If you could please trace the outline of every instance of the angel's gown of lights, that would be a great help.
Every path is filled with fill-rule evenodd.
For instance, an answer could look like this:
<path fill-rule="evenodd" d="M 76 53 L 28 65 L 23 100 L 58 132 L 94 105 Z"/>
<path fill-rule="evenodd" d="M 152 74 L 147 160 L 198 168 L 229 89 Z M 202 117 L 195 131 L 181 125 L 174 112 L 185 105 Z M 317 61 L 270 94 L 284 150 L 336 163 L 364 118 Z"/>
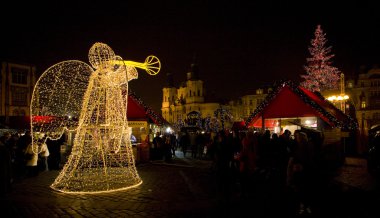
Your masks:
<path fill-rule="evenodd" d="M 89 79 L 88 87 L 85 93 L 78 125 L 75 135 L 72 151 L 65 165 L 59 175 L 51 186 L 54 189 L 64 192 L 99 192 L 125 189 L 139 185 L 142 181 L 139 176 L 136 169 L 128 130 L 127 113 L 127 89 L 128 81 L 132 78 L 127 78 L 135 73 L 135 69 L 124 66 L 120 66 L 117 70 L 115 66 L 109 66 L 102 69 L 98 69 L 92 73 Z"/>

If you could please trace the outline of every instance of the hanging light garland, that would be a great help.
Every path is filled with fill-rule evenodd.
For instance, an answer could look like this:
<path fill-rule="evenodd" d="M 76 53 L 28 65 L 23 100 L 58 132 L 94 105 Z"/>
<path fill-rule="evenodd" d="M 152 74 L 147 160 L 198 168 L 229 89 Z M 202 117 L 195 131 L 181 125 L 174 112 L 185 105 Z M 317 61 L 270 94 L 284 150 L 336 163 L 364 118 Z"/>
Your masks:
<path fill-rule="evenodd" d="M 53 140 L 60 138 L 65 130 L 73 131 L 75 135 L 72 151 L 67 162 L 60 173 L 51 186 L 55 190 L 67 193 L 93 193 L 106 192 L 126 189 L 140 185 L 142 181 L 136 169 L 131 144 L 127 118 L 127 108 L 128 98 L 125 94 L 128 90 L 128 81 L 138 78 L 136 67 L 146 70 L 149 74 L 154 75 L 160 71 L 160 62 L 155 56 L 149 56 L 144 63 L 124 61 L 107 45 L 102 43 L 94 43 L 89 52 L 89 61 L 92 66 L 80 61 L 65 61 L 54 65 L 44 72 L 37 82 L 33 92 L 31 107 L 31 120 L 32 138 L 34 151 L 38 152 L 38 147 L 49 138 Z M 47 122 L 39 122 L 34 118 L 39 116 L 55 118 Z"/>
<path fill-rule="evenodd" d="M 168 125 L 168 123 L 161 115 L 156 113 L 153 109 L 145 104 L 141 99 L 141 98 L 136 95 L 133 91 L 129 90 L 128 95 L 135 101 L 144 108 L 146 115 L 152 119 L 158 126 Z"/>

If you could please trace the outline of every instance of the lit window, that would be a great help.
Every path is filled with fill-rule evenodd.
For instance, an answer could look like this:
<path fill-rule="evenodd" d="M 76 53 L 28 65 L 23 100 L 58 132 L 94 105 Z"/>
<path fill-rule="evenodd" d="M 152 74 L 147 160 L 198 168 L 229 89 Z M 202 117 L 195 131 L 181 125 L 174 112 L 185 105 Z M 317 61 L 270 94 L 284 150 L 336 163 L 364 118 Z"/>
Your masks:
<path fill-rule="evenodd" d="M 366 103 L 367 102 L 363 101 L 361 103 L 361 108 L 364 108 L 362 109 L 366 108 Z"/>

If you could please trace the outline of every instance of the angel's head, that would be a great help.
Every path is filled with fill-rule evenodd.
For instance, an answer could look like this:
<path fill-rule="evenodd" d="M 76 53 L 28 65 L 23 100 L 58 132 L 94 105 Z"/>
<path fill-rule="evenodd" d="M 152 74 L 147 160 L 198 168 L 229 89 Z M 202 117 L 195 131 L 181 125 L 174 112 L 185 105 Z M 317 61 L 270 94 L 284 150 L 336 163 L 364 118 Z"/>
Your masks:
<path fill-rule="evenodd" d="M 107 45 L 106 44 L 97 42 L 90 48 L 89 53 L 89 61 L 91 64 L 93 68 L 97 69 L 104 68 L 108 67 L 111 62 L 111 61 L 115 60 L 116 55 L 115 54 L 113 50 Z"/>

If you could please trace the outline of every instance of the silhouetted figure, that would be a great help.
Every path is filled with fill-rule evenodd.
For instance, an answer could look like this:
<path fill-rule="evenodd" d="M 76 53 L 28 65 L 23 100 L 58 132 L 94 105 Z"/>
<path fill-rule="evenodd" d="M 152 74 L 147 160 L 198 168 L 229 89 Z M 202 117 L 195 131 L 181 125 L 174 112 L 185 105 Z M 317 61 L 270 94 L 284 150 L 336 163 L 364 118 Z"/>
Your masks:
<path fill-rule="evenodd" d="M 165 162 L 171 162 L 172 160 L 172 154 L 171 149 L 172 145 L 171 144 L 171 136 L 168 134 L 164 136 L 164 140 L 163 147 L 162 149 Z"/>
<path fill-rule="evenodd" d="M 5 195 L 11 190 L 12 178 L 12 172 L 11 155 L 10 151 L 7 145 L 7 141 L 8 141 L 10 137 L 10 133 L 4 133 L 4 135 L 0 137 L 0 196 L 4 196 Z"/>
<path fill-rule="evenodd" d="M 63 135 L 57 140 L 52 140 L 48 138 L 46 142 L 48 149 L 50 153 L 48 160 L 49 169 L 52 170 L 58 170 L 60 169 L 61 159 L 61 147 L 64 142 L 64 135 Z"/>
<path fill-rule="evenodd" d="M 162 152 L 164 145 L 164 141 L 159 132 L 158 132 L 156 136 L 154 137 L 153 142 L 152 157 L 154 160 L 158 159 L 162 159 L 163 157 L 163 152 Z"/>
<path fill-rule="evenodd" d="M 312 148 L 309 144 L 307 134 L 298 130 L 296 130 L 294 134 L 295 138 L 295 147 L 291 154 L 289 161 L 288 168 L 288 184 L 291 188 L 296 196 L 296 199 L 299 205 L 298 208 L 300 214 L 311 213 L 311 210 L 310 206 L 312 198 L 312 188 L 313 190 L 312 184 L 314 169 L 314 157 L 313 153 Z"/>
<path fill-rule="evenodd" d="M 26 155 L 26 150 L 29 144 L 31 144 L 32 140 L 31 133 L 28 129 L 24 134 L 20 136 L 16 144 L 16 167 L 17 175 L 21 178 L 25 177 L 26 173 L 26 161 L 30 158 Z"/>
<path fill-rule="evenodd" d="M 216 172 L 218 187 L 219 202 L 220 210 L 221 214 L 226 215 L 230 214 L 229 207 L 231 202 L 232 188 L 232 182 L 233 180 L 232 175 L 232 171 L 230 167 L 234 157 L 233 148 L 229 141 L 225 132 L 221 131 L 218 133 L 215 150 Z"/>
<path fill-rule="evenodd" d="M 183 133 L 180 139 L 180 146 L 182 150 L 184 157 L 186 157 L 187 148 L 188 148 L 190 141 L 190 139 L 188 133 Z"/>
<path fill-rule="evenodd" d="M 256 155 L 255 151 L 258 145 L 258 141 L 257 136 L 251 131 L 249 131 L 246 135 L 242 134 L 243 139 L 242 140 L 242 147 L 239 158 L 240 164 L 240 177 L 242 189 L 242 197 L 245 198 L 251 197 L 254 193 L 254 174 L 256 170 Z"/>

